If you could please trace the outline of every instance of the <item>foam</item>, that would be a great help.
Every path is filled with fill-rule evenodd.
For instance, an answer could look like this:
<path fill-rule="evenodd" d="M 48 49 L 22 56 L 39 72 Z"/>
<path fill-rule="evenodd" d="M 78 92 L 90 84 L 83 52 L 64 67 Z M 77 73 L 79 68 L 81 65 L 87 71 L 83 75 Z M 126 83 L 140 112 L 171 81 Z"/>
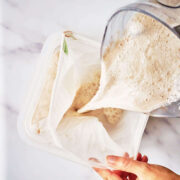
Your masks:
<path fill-rule="evenodd" d="M 100 76 L 100 72 L 96 71 L 90 75 L 93 76 L 89 80 L 82 84 L 78 90 L 71 106 L 65 114 L 63 118 L 75 116 L 73 117 L 80 116 L 93 116 L 98 117 L 98 119 L 102 122 L 108 121 L 110 124 L 114 124 L 118 122 L 121 119 L 123 111 L 121 109 L 113 108 L 104 108 L 91 111 L 81 114 L 82 113 L 78 113 L 78 110 L 88 103 L 95 95 L 99 87 Z"/>
<path fill-rule="evenodd" d="M 116 108 L 103 108 L 103 112 L 107 119 L 109 123 L 114 124 L 118 122 L 121 118 L 122 116 L 123 110 Z"/>
<path fill-rule="evenodd" d="M 90 109 L 95 109 L 105 107 L 112 107 L 134 111 L 145 112 L 149 112 L 156 108 L 166 104 L 170 101 L 176 101 L 180 96 L 179 88 L 177 88 L 177 82 L 179 82 L 180 68 L 180 41 L 173 33 L 162 24 L 148 16 L 138 13 L 129 22 L 123 37 L 116 42 L 112 42 L 109 47 L 105 51 L 101 68 L 102 70 L 100 88 L 96 95 L 90 102 L 78 112 L 84 112 Z"/>

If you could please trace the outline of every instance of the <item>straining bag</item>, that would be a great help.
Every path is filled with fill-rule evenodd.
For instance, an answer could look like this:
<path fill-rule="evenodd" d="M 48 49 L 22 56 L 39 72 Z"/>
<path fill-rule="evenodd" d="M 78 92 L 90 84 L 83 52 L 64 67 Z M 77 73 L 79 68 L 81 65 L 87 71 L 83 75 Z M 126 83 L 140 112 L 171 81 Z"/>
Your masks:
<path fill-rule="evenodd" d="M 60 68 L 59 68 L 53 95 L 50 113 L 48 120 L 50 131 L 54 141 L 57 146 L 66 150 L 86 162 L 91 163 L 90 159 L 95 159 L 105 166 L 105 158 L 108 154 L 123 155 L 126 151 L 132 156 L 136 156 L 142 136 L 148 118 L 145 114 L 126 111 L 121 112 L 122 110 L 110 107 L 96 110 L 81 114 L 77 112 L 80 108 L 90 101 L 98 89 L 100 76 L 100 59 L 98 55 L 100 46 L 95 42 L 74 33 L 67 33 L 63 39 L 63 44 L 60 57 Z"/>
<path fill-rule="evenodd" d="M 97 166 L 100 165 L 106 166 L 105 159 L 106 155 L 111 154 L 118 155 L 122 155 L 127 151 L 132 157 L 137 154 L 143 132 L 147 122 L 148 116 L 140 113 L 136 113 L 113 108 L 105 108 L 80 114 L 77 111 L 92 99 L 98 89 L 101 72 L 101 63 L 99 55 L 100 44 L 96 42 L 72 32 L 66 31 L 63 35 L 61 41 L 61 34 L 57 33 L 48 38 L 41 53 L 39 65 L 35 74 L 33 83 L 19 120 L 19 128 L 21 135 L 27 141 L 47 151 L 57 154 L 57 155 L 79 163 L 91 166 L 94 161 L 98 162 Z"/>

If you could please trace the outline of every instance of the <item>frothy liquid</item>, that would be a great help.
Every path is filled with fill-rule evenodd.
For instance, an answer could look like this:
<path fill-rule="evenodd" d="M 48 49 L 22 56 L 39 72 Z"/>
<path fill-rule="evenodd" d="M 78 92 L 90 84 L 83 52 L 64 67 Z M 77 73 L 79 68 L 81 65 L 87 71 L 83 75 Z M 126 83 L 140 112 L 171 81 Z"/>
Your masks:
<path fill-rule="evenodd" d="M 93 78 L 81 85 L 81 86 L 77 92 L 75 97 L 71 106 L 64 116 L 64 117 L 81 116 L 96 116 L 99 120 L 103 122 L 106 121 L 112 124 L 114 124 L 118 122 L 121 118 L 122 116 L 123 110 L 115 108 L 103 108 L 95 110 L 80 114 L 79 112 L 78 114 L 78 110 L 88 103 L 95 95 L 99 87 L 100 76 L 100 72 L 97 72 L 92 75 L 93 77 Z"/>
<path fill-rule="evenodd" d="M 149 112 L 156 108 L 161 106 L 171 101 L 176 101 L 180 96 L 179 86 L 180 74 L 180 40 L 167 28 L 159 22 L 148 16 L 138 13 L 129 22 L 127 28 L 122 38 L 115 42 L 111 43 L 110 47 L 107 48 L 104 54 L 102 65 L 102 70 L 100 88 L 96 95 L 90 103 L 82 109 L 82 112 L 92 108 L 107 107 L 114 107 L 128 110 L 144 112 Z"/>

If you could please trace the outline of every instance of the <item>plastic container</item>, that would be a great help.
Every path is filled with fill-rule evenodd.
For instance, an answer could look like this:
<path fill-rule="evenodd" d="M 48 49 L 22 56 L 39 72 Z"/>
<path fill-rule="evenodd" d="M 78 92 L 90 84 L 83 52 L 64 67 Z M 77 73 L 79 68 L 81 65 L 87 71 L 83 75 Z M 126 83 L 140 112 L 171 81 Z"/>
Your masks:
<path fill-rule="evenodd" d="M 78 34 L 67 31 L 61 37 L 61 33 L 56 33 L 50 36 L 45 43 L 41 53 L 39 62 L 25 103 L 19 118 L 18 125 L 19 132 L 24 141 L 32 145 L 57 155 L 58 156 L 88 166 L 107 167 L 106 162 L 106 156 L 112 154 L 121 156 L 127 151 L 131 157 L 136 157 L 144 130 L 149 116 L 142 113 L 140 113 L 125 111 L 119 122 L 115 124 L 110 124 L 105 121 L 101 121 L 95 116 L 84 115 L 76 116 L 71 115 L 67 118 L 63 117 L 73 102 L 76 94 L 80 86 L 84 83 L 88 82 L 94 71 L 101 72 L 101 67 L 99 54 L 100 50 L 100 43 L 89 39 Z"/>

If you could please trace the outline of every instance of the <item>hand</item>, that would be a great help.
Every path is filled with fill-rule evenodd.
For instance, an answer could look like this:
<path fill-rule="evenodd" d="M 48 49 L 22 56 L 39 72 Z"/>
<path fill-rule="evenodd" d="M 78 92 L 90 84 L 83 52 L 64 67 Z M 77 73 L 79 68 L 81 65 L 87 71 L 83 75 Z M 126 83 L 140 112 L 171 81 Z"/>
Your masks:
<path fill-rule="evenodd" d="M 180 180 L 180 176 L 179 176 L 170 170 L 164 167 L 158 165 L 148 164 L 146 162 L 142 161 L 143 157 L 140 162 L 138 159 L 136 160 L 135 160 L 125 157 L 109 156 L 107 156 L 107 161 L 110 167 L 111 166 L 114 170 L 115 168 L 115 171 L 111 171 L 106 169 L 95 169 L 101 176 L 103 178 L 106 180 L 136 180 L 134 179 L 141 180 Z M 120 173 L 121 174 L 116 173 L 117 169 Z"/>
<path fill-rule="evenodd" d="M 137 178 L 137 176 L 135 174 L 126 172 L 124 171 L 119 170 L 115 170 L 111 171 L 112 170 L 104 169 L 94 168 L 94 169 L 103 179 L 108 180 L 127 180 L 127 178 L 129 178 L 128 180 L 136 180 Z M 147 163 L 148 161 L 148 160 L 147 156 L 142 156 L 139 152 L 136 158 L 137 161 L 141 161 Z M 127 153 L 125 153 L 123 157 L 125 158 L 129 158 L 129 154 Z M 96 159 L 92 158 L 91 157 L 91 161 L 92 159 L 97 162 L 99 162 Z"/>

